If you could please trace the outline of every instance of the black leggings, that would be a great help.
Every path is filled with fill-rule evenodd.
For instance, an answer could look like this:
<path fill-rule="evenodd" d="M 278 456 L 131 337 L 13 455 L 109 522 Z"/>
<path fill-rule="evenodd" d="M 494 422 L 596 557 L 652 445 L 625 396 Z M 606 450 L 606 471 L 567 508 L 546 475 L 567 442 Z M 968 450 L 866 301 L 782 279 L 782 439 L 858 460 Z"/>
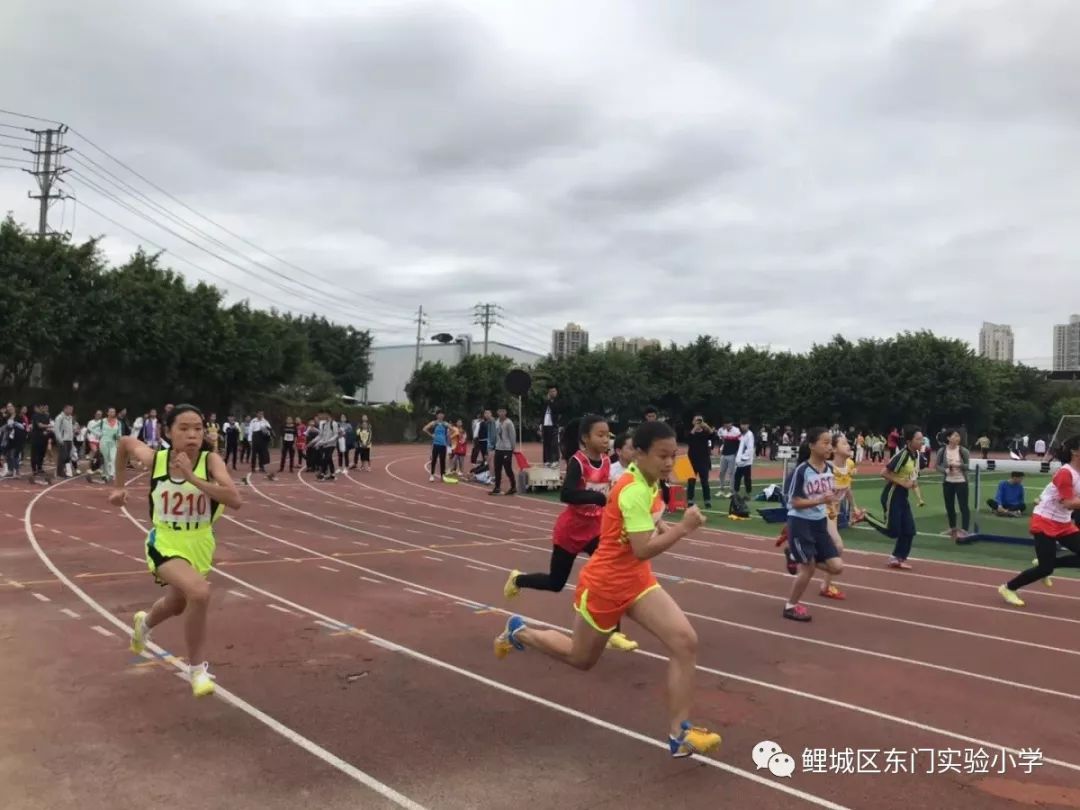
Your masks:
<path fill-rule="evenodd" d="M 943 486 L 944 501 L 950 529 L 956 529 L 956 504 L 958 500 L 962 523 L 962 528 L 965 532 L 969 530 L 970 522 L 969 498 L 968 491 L 968 482 L 954 482 L 944 481 Z"/>
<path fill-rule="evenodd" d="M 702 492 L 705 503 L 711 503 L 711 496 L 709 484 L 709 476 L 711 469 L 711 459 L 706 459 L 702 460 L 690 460 L 696 476 L 696 478 L 690 478 L 687 484 L 687 498 L 688 502 L 694 501 L 696 483 L 700 479 Z"/>
<path fill-rule="evenodd" d="M 279 471 L 283 471 L 285 467 L 286 459 L 288 459 L 289 471 L 292 472 L 293 470 L 295 459 L 295 442 L 284 442 L 282 445 L 281 455 Z"/>
<path fill-rule="evenodd" d="M 732 494 L 736 493 L 740 487 L 740 483 L 745 482 L 745 491 L 748 496 L 751 494 L 752 484 L 752 465 L 736 466 L 732 488 Z"/>
<path fill-rule="evenodd" d="M 527 588 L 555 592 L 561 592 L 565 586 L 570 574 L 577 555 L 570 552 L 554 544 L 548 573 L 521 574 L 516 577 L 515 584 L 520 588 Z M 599 541 L 598 537 L 592 540 L 581 552 L 591 557 L 598 547 Z M 615 632 L 621 632 L 621 622 L 616 627 Z"/>
<path fill-rule="evenodd" d="M 1051 575 L 1056 568 L 1080 568 L 1080 532 L 1056 538 L 1040 533 L 1034 535 L 1034 545 L 1038 562 L 1035 567 L 1027 569 L 1008 582 L 1006 587 L 1014 591 Z M 1058 543 L 1074 553 L 1061 557 L 1057 557 L 1057 547 Z"/>
<path fill-rule="evenodd" d="M 447 447 L 443 445 L 433 445 L 432 446 L 430 474 L 435 475 L 436 462 L 438 462 L 440 476 L 445 476 L 446 470 Z"/>

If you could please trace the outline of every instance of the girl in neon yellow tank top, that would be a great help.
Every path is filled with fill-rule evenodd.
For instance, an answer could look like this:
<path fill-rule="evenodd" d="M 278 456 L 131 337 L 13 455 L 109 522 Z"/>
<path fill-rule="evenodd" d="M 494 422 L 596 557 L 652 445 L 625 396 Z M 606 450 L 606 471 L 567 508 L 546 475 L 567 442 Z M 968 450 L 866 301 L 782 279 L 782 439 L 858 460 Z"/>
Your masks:
<path fill-rule="evenodd" d="M 213 693 L 214 687 L 202 654 L 205 640 L 209 587 L 206 577 L 212 565 L 215 546 L 213 525 L 225 507 L 240 508 L 242 501 L 221 457 L 209 449 L 202 412 L 193 405 L 178 405 L 166 414 L 165 430 L 171 448 L 158 451 L 131 436 L 123 437 L 118 445 L 115 487 L 108 498 L 114 506 L 124 506 L 128 497 L 124 487 L 128 458 L 135 458 L 151 473 L 149 502 L 153 528 L 146 538 L 146 555 L 148 566 L 158 584 L 167 588 L 165 595 L 156 601 L 149 611 L 138 611 L 134 617 L 131 650 L 137 654 L 143 652 L 153 627 L 174 616 L 184 615 L 190 677 L 193 694 L 200 698 Z"/>

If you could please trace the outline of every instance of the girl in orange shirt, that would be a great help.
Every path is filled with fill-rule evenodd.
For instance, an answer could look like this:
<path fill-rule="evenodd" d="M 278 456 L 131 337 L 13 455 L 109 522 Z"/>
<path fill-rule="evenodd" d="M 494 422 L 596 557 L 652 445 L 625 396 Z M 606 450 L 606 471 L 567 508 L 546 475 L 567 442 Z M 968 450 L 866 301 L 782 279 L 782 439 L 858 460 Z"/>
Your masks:
<path fill-rule="evenodd" d="M 511 616 L 495 642 L 495 657 L 503 659 L 513 650 L 534 649 L 580 670 L 595 667 L 624 614 L 630 617 L 659 639 L 669 651 L 667 698 L 670 721 L 668 744 L 673 758 L 711 751 L 721 743 L 720 735 L 691 725 L 689 718 L 696 669 L 697 635 L 686 616 L 670 595 L 659 586 L 648 560 L 669 549 L 704 523 L 704 517 L 696 507 L 688 508 L 679 524 L 669 525 L 662 521 L 663 507 L 658 484 L 671 473 L 678 448 L 673 428 L 659 421 L 643 423 L 634 434 L 636 460 L 613 488 L 602 512 L 599 546 L 581 572 L 574 602 L 576 613 L 571 637 L 558 630 L 529 627 L 520 615 Z"/>

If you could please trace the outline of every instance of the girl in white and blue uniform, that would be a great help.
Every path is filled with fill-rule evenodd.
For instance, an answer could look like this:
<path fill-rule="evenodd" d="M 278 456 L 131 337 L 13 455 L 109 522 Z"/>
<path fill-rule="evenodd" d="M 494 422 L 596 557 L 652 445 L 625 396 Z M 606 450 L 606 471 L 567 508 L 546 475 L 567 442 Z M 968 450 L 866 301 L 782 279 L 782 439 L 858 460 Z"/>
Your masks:
<path fill-rule="evenodd" d="M 450 426 L 445 420 L 445 413 L 441 410 L 436 413 L 436 419 L 428 424 L 422 429 L 426 434 L 432 437 L 432 448 L 429 481 L 434 481 L 436 462 L 438 462 L 440 470 L 439 475 L 441 479 L 446 473 L 446 464 L 447 454 L 450 444 Z"/>
<path fill-rule="evenodd" d="M 788 540 L 790 554 L 797 564 L 797 574 L 783 612 L 784 618 L 804 622 L 812 620 L 810 614 L 800 601 L 817 567 L 821 567 L 834 577 L 842 574 L 843 566 L 839 553 L 828 529 L 828 506 L 839 502 L 843 495 L 836 490 L 832 465 L 828 460 L 832 450 L 832 437 L 828 429 L 819 427 L 808 430 L 805 443 L 800 447 L 797 466 L 788 481 L 785 494 L 788 507 Z"/>

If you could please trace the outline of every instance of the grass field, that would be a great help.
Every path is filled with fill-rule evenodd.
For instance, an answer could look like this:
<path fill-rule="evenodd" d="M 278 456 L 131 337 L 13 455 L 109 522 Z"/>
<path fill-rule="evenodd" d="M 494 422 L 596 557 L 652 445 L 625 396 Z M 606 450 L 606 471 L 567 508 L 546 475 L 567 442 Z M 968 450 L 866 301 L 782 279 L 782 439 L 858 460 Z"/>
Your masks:
<path fill-rule="evenodd" d="M 1000 480 L 1008 477 L 1006 473 L 984 473 L 981 479 L 981 493 L 976 504 L 974 474 L 969 487 L 973 529 L 977 526 L 982 533 L 1015 537 L 1026 540 L 1025 546 L 986 540 L 958 546 L 948 536 L 948 524 L 940 476 L 930 472 L 920 482 L 926 506 L 913 508 L 918 532 L 911 557 L 980 564 L 1012 570 L 1029 567 L 1033 558 L 1027 517 L 1016 519 L 991 516 L 985 501 L 993 495 Z M 727 519 L 728 500 L 714 496 L 713 510 L 704 510 L 710 516 L 710 526 L 775 538 L 780 530 L 779 524 L 765 523 L 756 510 L 776 505 L 751 502 L 751 520 L 731 521 Z M 890 553 L 893 541 L 870 527 L 862 525 L 843 530 L 844 543 L 854 549 Z M 854 486 L 856 503 L 873 515 L 881 516 L 880 495 L 884 481 L 876 473 L 855 478 Z M 1029 510 L 1051 476 L 1029 473 L 1024 477 Z M 537 492 L 534 496 L 558 501 L 558 492 Z M 1077 576 L 1072 569 L 1060 569 L 1055 576 Z"/>

